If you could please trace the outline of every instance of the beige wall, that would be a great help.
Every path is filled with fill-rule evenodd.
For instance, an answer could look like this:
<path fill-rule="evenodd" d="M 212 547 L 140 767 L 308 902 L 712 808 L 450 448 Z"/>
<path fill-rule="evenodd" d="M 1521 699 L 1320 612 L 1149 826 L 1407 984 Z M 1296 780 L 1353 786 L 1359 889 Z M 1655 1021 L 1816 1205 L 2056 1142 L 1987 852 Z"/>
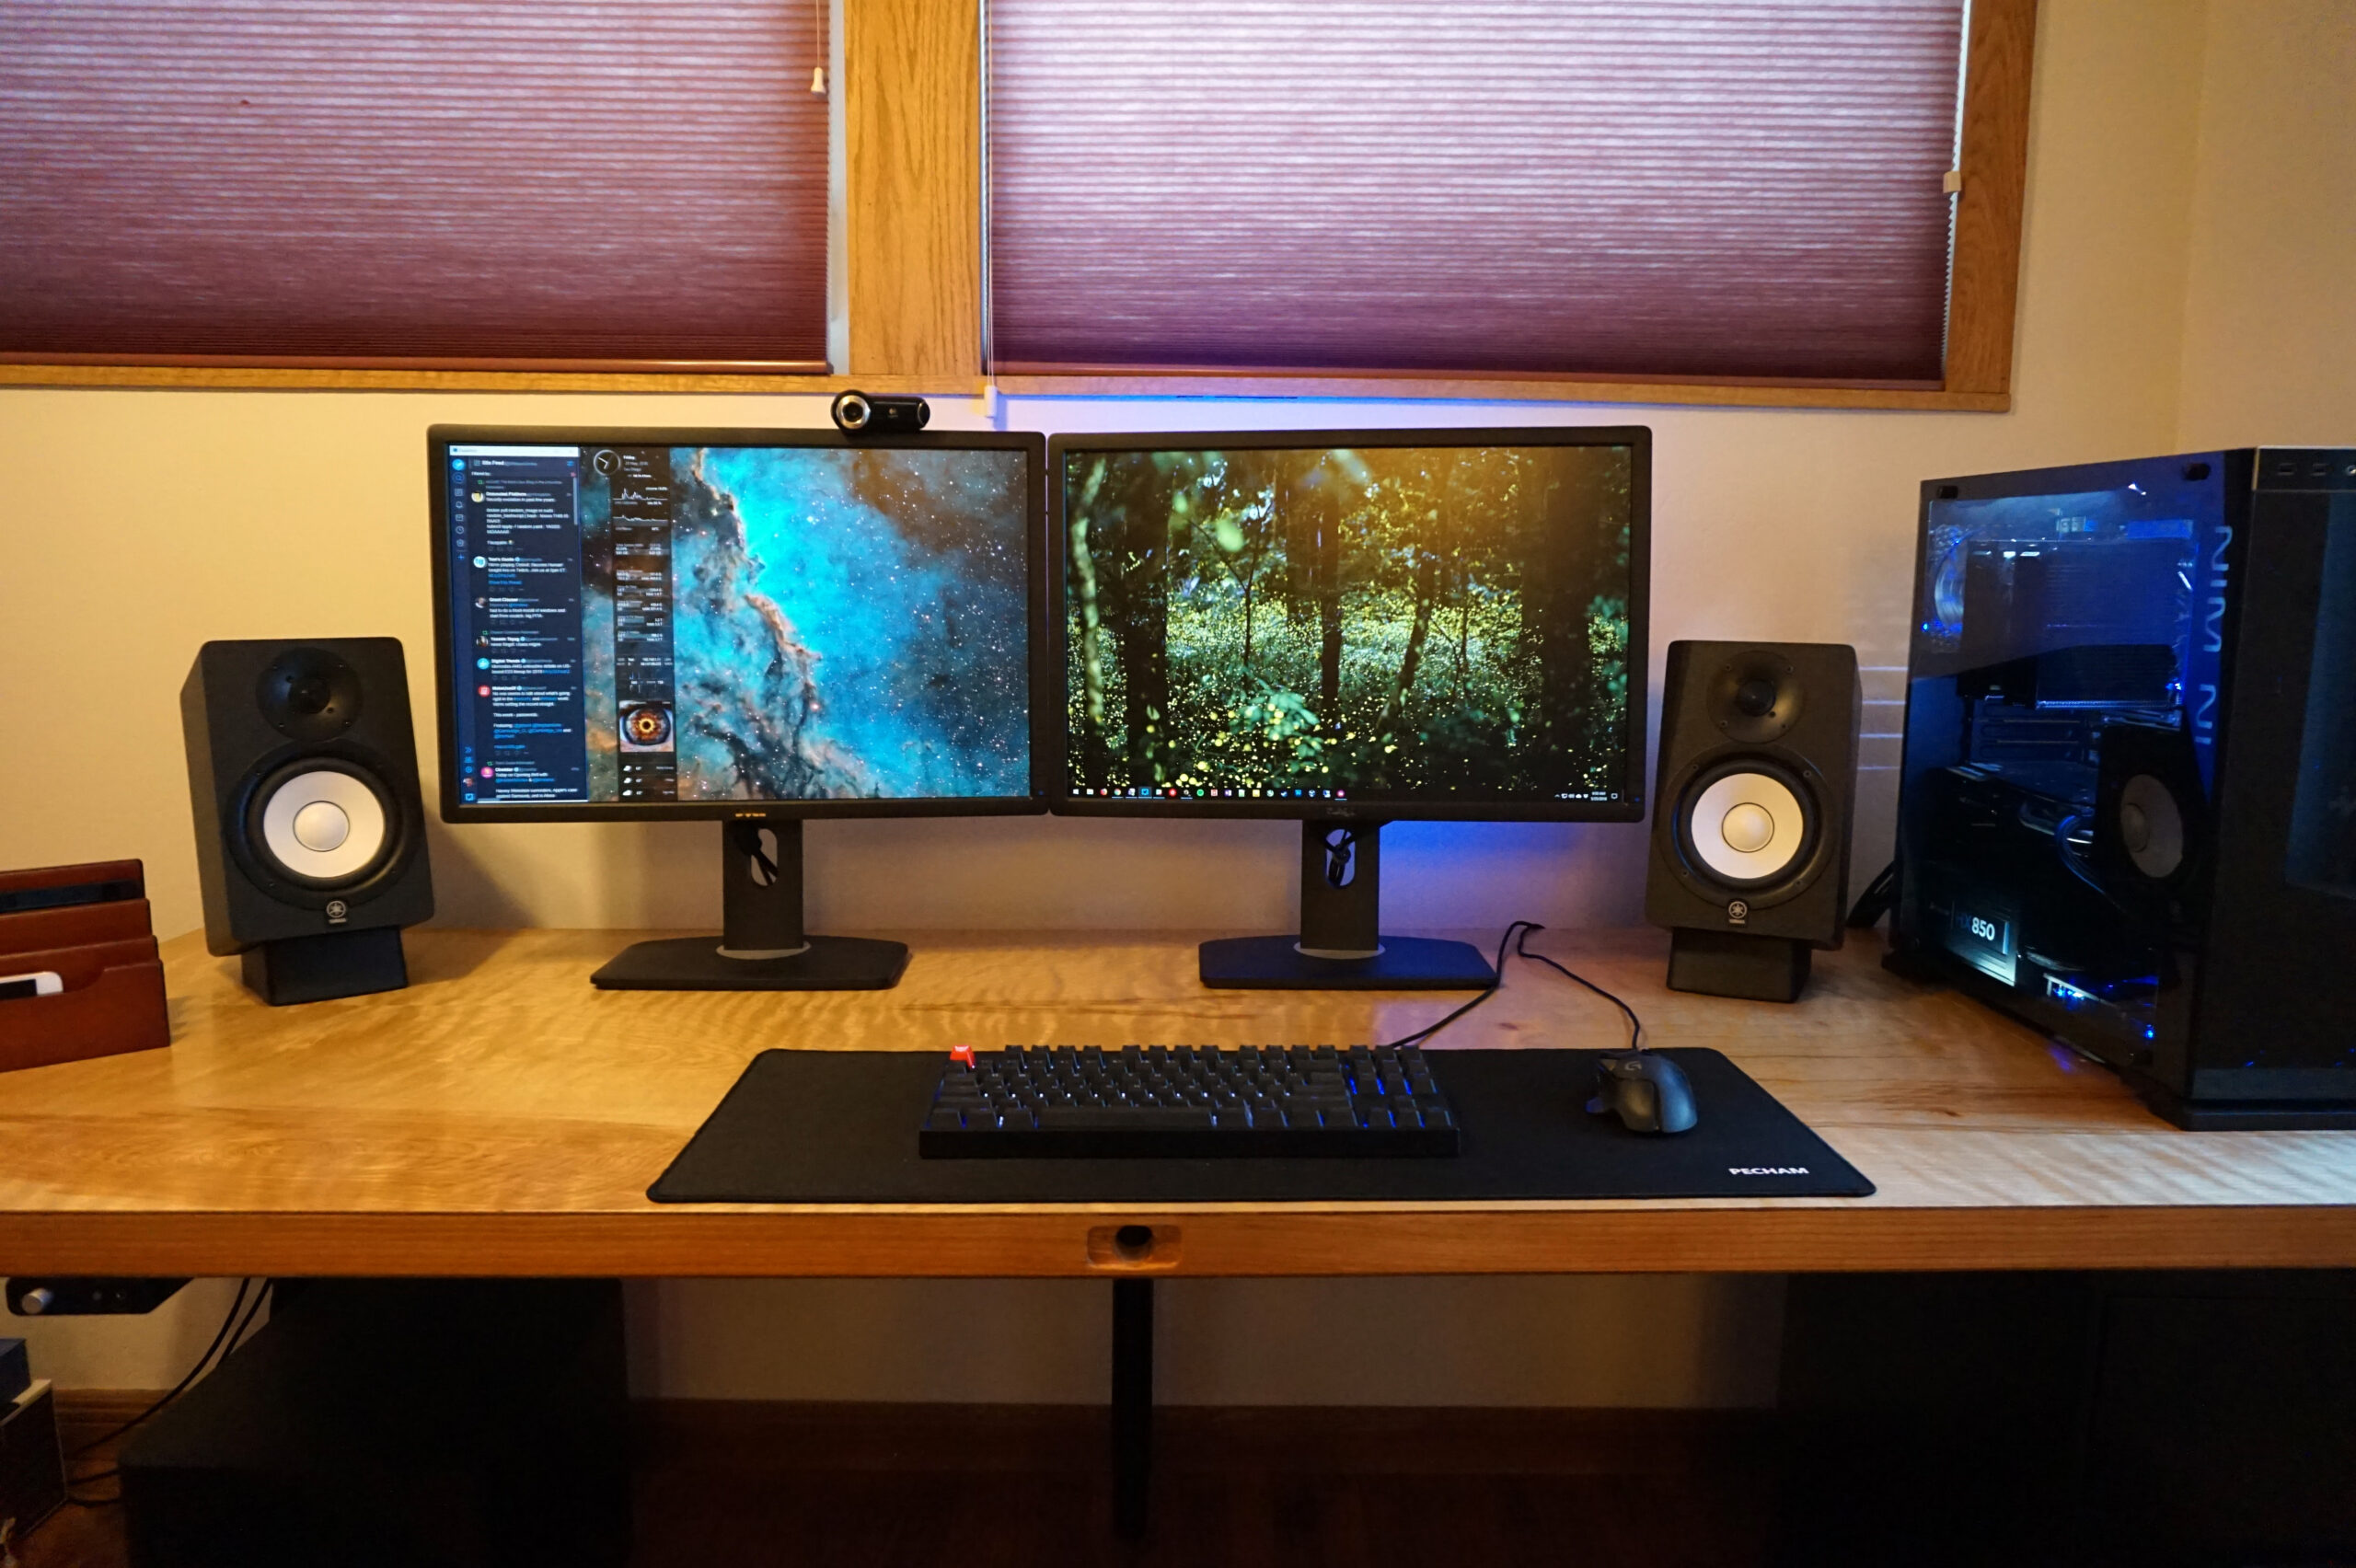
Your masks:
<path fill-rule="evenodd" d="M 2356 444 L 2356 6 L 2345 0 L 2215 0 L 2207 16 L 2177 444 L 2188 450 L 2248 444 Z"/>
<path fill-rule="evenodd" d="M 1655 651 L 1680 636 L 1752 636 L 1853 641 L 1868 665 L 1869 733 L 1894 732 L 1919 480 L 1927 477 L 2164 451 L 2198 427 L 2208 440 L 2267 437 L 2178 388 L 2272 384 L 2246 352 L 2251 328 L 2220 333 L 2211 308 L 2292 342 L 2300 329 L 2272 306 L 2293 273 L 2335 323 L 2301 374 L 2345 400 L 2356 332 L 2325 282 L 2348 237 L 2347 6 L 2048 0 L 2040 25 L 2015 411 L 2002 416 L 1312 402 L 1009 401 L 1007 422 L 1034 430 L 1642 421 L 1656 430 Z M 163 930 L 192 927 L 198 916 L 174 694 L 204 638 L 393 633 L 410 647 L 414 703 L 430 713 L 423 431 L 433 421 L 816 424 L 825 413 L 810 399 L 0 392 L 0 709 L 18 718 L 18 759 L 0 771 L 0 865 L 136 854 L 147 860 Z M 1394 1323 L 1435 1338 L 1431 1369 L 1399 1398 L 1440 1402 L 1752 1404 L 1772 1398 L 1774 1281 L 1541 1279 L 1456 1282 L 1176 1282 L 1162 1317 L 1169 1398 L 1234 1402 L 1364 1400 L 1372 1392 L 1320 1356 L 1316 1324 Z M 642 1389 L 751 1397 L 1091 1399 L 1103 1393 L 1103 1293 L 1082 1284 L 699 1283 L 633 1288 L 634 1372 Z M 1279 928 L 1295 896 L 1288 826 L 985 820 L 823 824 L 811 829 L 812 915 L 834 928 L 915 932 L 969 925 Z M 435 827 L 434 866 L 445 921 L 581 926 L 715 924 L 709 826 Z M 1420 825 L 1388 836 L 1388 905 L 1393 926 L 1634 920 L 1642 893 L 1640 828 Z M 165 1314 L 144 1340 L 75 1341 L 73 1382 L 152 1383 L 195 1306 Z M 1895 741 L 1866 742 L 1856 858 L 1865 875 L 1888 854 Z M 2248 190 L 2250 167 L 2291 162 L 2339 193 L 2336 221 Z M 2262 262 L 2215 230 L 2255 202 L 2269 225 Z M 2338 75 L 2312 39 L 2337 15 Z M 978 408 L 940 405 L 941 425 L 977 423 Z M 2267 417 L 2298 417 L 2296 393 Z"/>

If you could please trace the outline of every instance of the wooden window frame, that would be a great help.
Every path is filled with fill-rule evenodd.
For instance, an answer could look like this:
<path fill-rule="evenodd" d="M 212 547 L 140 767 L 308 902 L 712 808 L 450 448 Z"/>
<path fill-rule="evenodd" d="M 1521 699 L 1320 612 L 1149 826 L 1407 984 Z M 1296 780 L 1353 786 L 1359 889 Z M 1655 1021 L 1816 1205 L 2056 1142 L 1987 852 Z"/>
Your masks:
<path fill-rule="evenodd" d="M 982 0 L 841 0 L 846 196 L 842 216 L 849 365 L 837 375 L 737 371 L 719 366 L 557 369 L 540 366 L 422 369 L 379 363 L 124 362 L 120 357 L 55 356 L 0 359 L 0 384 L 12 386 L 422 390 L 828 394 L 845 388 L 972 395 L 991 386 L 1017 395 L 1359 397 L 2004 412 L 2009 408 L 2037 0 L 1972 0 L 1943 380 L 1935 386 L 1793 380 L 1490 375 L 1242 375 L 1230 371 L 989 375 L 983 361 Z"/>

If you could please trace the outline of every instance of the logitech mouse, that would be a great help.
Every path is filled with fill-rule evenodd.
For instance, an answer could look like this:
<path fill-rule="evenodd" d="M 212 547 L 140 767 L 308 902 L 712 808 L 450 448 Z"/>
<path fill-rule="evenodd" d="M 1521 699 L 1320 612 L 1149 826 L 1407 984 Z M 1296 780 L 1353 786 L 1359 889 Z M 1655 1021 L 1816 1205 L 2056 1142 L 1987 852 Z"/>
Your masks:
<path fill-rule="evenodd" d="M 1603 1054 L 1596 1062 L 1595 1092 L 1587 1108 L 1592 1113 L 1616 1113 L 1624 1126 L 1638 1133 L 1677 1134 L 1695 1126 L 1698 1115 L 1688 1078 L 1674 1061 L 1654 1050 Z"/>

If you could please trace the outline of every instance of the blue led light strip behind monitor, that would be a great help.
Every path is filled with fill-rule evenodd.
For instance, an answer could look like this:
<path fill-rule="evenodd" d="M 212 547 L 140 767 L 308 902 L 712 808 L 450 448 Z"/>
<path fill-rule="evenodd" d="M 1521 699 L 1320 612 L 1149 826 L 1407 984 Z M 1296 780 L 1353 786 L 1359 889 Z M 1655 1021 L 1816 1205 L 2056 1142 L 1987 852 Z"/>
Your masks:
<path fill-rule="evenodd" d="M 1389 819 L 1640 821 L 1643 813 L 1650 432 L 1639 427 L 1058 437 L 1049 446 L 1054 660 L 1062 682 L 1055 809 L 1061 813 L 1300 818 L 1304 822 L 1302 932 L 1205 944 L 1204 978 L 1217 986 L 1486 986 L 1490 965 L 1468 946 L 1380 936 L 1377 829 Z"/>
<path fill-rule="evenodd" d="M 1045 686 L 1040 437 L 987 432 L 849 441 L 833 432 L 436 429 L 431 434 L 443 816 L 451 822 L 685 817 L 722 821 L 726 936 L 639 946 L 598 974 L 601 986 L 807 988 L 890 984 L 906 954 L 901 945 L 806 938 L 801 928 L 800 820 L 807 816 L 971 814 L 1043 810 L 1032 732 Z"/>

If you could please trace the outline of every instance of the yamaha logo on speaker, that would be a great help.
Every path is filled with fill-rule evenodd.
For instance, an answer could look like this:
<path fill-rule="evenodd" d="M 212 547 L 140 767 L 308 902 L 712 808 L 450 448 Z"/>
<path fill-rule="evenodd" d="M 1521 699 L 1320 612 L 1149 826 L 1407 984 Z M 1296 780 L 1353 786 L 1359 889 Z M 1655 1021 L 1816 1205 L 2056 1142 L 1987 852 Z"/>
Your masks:
<path fill-rule="evenodd" d="M 1740 898 L 1728 902 L 1726 912 L 1728 922 L 1734 925 L 1741 925 L 1746 923 L 1750 913 L 1749 904 Z"/>
<path fill-rule="evenodd" d="M 331 925 L 340 925 L 345 923 L 349 917 L 349 907 L 345 901 L 339 899 L 329 901 L 324 910 L 328 922 Z"/>

